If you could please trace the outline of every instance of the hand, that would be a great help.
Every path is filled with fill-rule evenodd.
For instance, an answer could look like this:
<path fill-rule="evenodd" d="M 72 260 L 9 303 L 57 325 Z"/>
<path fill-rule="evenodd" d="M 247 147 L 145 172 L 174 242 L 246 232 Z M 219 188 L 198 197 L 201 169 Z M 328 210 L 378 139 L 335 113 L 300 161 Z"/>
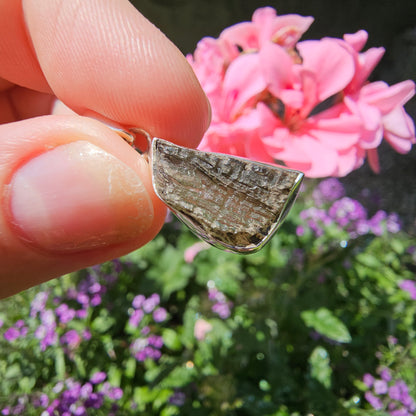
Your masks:
<path fill-rule="evenodd" d="M 165 207 L 153 193 L 148 163 L 101 120 L 112 125 L 141 127 L 153 135 L 190 147 L 196 147 L 209 123 L 209 104 L 186 60 L 173 44 L 126 0 L 94 0 L 72 1 L 44 0 L 0 0 L 0 183 L 1 195 L 0 230 L 0 297 L 4 297 L 51 278 L 117 257 L 144 245 L 156 235 L 164 221 Z M 62 111 L 63 105 L 54 105 L 57 98 L 74 112 Z"/>

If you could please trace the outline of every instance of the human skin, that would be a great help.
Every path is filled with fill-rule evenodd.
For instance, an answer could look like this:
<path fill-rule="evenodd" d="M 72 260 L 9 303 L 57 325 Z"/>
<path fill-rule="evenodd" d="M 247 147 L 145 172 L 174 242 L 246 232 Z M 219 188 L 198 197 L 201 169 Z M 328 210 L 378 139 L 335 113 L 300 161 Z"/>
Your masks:
<path fill-rule="evenodd" d="M 153 192 L 149 164 L 108 125 L 126 128 L 133 126 L 141 127 L 151 134 L 188 147 L 196 147 L 209 123 L 209 104 L 185 58 L 171 42 L 126 0 L 0 0 L 0 253 L 0 299 L 49 279 L 123 255 L 147 243 L 159 232 L 167 210 Z M 54 105 L 57 97 L 62 104 Z"/>

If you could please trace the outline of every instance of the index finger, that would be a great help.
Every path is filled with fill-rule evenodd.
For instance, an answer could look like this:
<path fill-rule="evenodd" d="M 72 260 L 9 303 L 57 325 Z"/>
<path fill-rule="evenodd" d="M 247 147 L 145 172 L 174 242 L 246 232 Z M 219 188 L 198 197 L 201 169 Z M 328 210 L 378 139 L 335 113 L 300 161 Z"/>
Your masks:
<path fill-rule="evenodd" d="M 17 66 L 13 82 L 30 87 L 45 92 L 45 81 L 56 96 L 69 107 L 79 114 L 116 122 L 123 125 L 142 127 L 152 135 L 164 138 L 186 146 L 196 147 L 209 123 L 209 106 L 204 94 L 192 70 L 183 55 L 161 32 L 146 19 L 127 0 L 89 0 L 77 1 L 41 0 L 22 0 L 22 14 L 16 13 L 16 1 L 0 0 L 1 15 L 14 10 L 8 17 L 15 19 L 16 27 L 25 27 L 29 36 L 19 36 L 5 58 L 4 66 L 22 54 L 22 49 L 31 66 L 30 71 L 21 66 Z M 0 24 L 0 45 L 12 41 Z M 30 61 L 30 50 L 36 59 Z M 0 76 L 7 78 L 0 71 Z"/>

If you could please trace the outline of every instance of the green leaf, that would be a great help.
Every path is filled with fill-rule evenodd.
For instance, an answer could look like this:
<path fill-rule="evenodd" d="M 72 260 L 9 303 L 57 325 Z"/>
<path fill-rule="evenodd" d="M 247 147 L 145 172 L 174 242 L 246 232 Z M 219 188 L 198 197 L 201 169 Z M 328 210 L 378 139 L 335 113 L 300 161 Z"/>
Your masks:
<path fill-rule="evenodd" d="M 58 379 L 64 379 L 65 375 L 65 358 L 64 351 L 60 349 L 56 349 L 55 358 L 55 369 Z"/>
<path fill-rule="evenodd" d="M 92 329 L 97 332 L 101 333 L 105 333 L 114 325 L 115 321 L 115 319 L 110 316 L 97 316 L 92 323 Z"/>
<path fill-rule="evenodd" d="M 136 403 L 141 404 L 146 404 L 152 402 L 156 397 L 158 393 L 157 390 L 151 390 L 148 386 L 144 386 L 142 387 L 136 387 L 134 390 L 134 399 Z"/>
<path fill-rule="evenodd" d="M 170 416 L 179 415 L 179 409 L 175 406 L 171 406 L 171 405 L 169 406 L 165 406 L 167 407 L 163 408 L 160 414 L 160 416 Z"/>
<path fill-rule="evenodd" d="M 133 378 L 135 374 L 137 366 L 137 362 L 135 358 L 133 357 L 129 357 L 126 362 L 125 364 L 125 368 L 124 372 L 125 376 L 129 378 Z"/>
<path fill-rule="evenodd" d="M 19 386 L 22 391 L 22 393 L 26 393 L 27 394 L 31 392 L 36 383 L 36 378 L 34 377 L 24 377 L 19 380 Z"/>
<path fill-rule="evenodd" d="M 162 335 L 164 344 L 170 349 L 176 351 L 180 350 L 182 346 L 180 339 L 177 333 L 172 329 L 166 328 L 168 329 L 164 329 Z"/>
<path fill-rule="evenodd" d="M 183 387 L 187 385 L 193 381 L 197 373 L 195 367 L 187 367 L 184 363 L 181 367 L 177 366 L 159 383 L 159 387 L 166 388 L 179 388 Z"/>
<path fill-rule="evenodd" d="M 330 366 L 330 361 L 328 353 L 325 348 L 318 346 L 312 352 L 309 359 L 310 373 L 311 377 L 315 379 L 328 389 L 331 387 L 331 378 L 332 370 Z"/>
<path fill-rule="evenodd" d="M 156 261 L 148 272 L 148 277 L 157 282 L 161 289 L 164 297 L 168 297 L 173 292 L 183 289 L 187 284 L 189 279 L 193 273 L 193 269 L 190 265 L 186 264 L 183 257 L 183 253 L 171 246 L 166 246 L 162 253 L 156 257 Z"/>
<path fill-rule="evenodd" d="M 347 343 L 351 342 L 351 336 L 347 328 L 342 321 L 337 318 L 331 311 L 325 308 L 320 308 L 317 310 L 309 310 L 301 312 L 301 316 L 304 322 L 307 326 L 312 328 L 322 335 L 335 341 L 342 343 Z"/>

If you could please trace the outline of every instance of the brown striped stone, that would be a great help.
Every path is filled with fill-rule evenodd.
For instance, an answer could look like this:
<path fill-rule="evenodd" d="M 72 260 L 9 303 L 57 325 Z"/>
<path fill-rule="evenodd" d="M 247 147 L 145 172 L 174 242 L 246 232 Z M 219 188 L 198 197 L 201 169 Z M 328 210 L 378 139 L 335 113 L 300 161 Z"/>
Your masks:
<path fill-rule="evenodd" d="M 153 185 L 158 196 L 173 212 L 201 238 L 217 247 L 237 252 L 252 252 L 258 250 L 267 242 L 283 221 L 295 199 L 304 174 L 297 171 L 251 161 L 223 154 L 203 152 L 178 146 L 164 140 L 155 138 L 152 144 L 152 163 Z"/>

